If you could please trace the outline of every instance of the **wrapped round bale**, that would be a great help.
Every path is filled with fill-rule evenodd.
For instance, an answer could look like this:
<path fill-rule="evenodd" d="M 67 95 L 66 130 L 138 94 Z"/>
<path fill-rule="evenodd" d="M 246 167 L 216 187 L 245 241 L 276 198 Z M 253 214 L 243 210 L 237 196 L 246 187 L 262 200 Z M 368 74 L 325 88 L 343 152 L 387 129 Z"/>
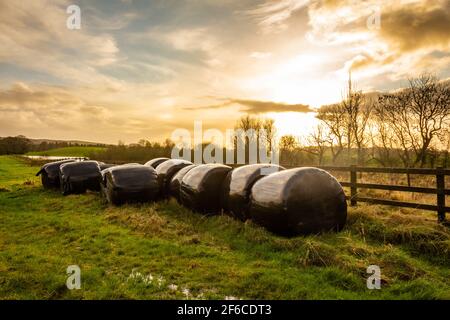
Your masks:
<path fill-rule="evenodd" d="M 117 166 L 119 165 L 113 165 L 102 169 L 102 165 L 100 165 L 101 173 L 101 179 L 100 183 L 101 195 L 102 197 L 107 198 L 106 187 L 106 173 L 112 168 Z"/>
<path fill-rule="evenodd" d="M 159 193 L 159 187 L 157 179 L 157 175 L 155 169 L 151 167 L 137 164 L 129 164 L 112 167 L 103 171 L 104 179 L 104 191 L 107 201 L 115 205 L 120 205 L 125 203 L 138 202 L 149 202 L 155 200 Z"/>
<path fill-rule="evenodd" d="M 252 186 L 260 179 L 266 176 L 279 171 L 284 170 L 284 168 L 278 165 L 272 164 L 254 164 L 250 165 L 247 165 L 236 168 L 228 174 L 223 186 L 223 199 L 222 208 L 232 216 L 243 221 L 250 218 L 249 215 L 250 195 Z"/>
<path fill-rule="evenodd" d="M 37 176 L 41 175 L 41 179 L 43 187 L 46 188 L 59 188 L 60 186 L 60 166 L 66 163 L 75 162 L 75 160 L 74 160 L 68 159 L 70 160 L 65 160 L 48 163 L 42 166 L 40 170 L 36 175 Z"/>
<path fill-rule="evenodd" d="M 149 161 L 145 163 L 145 166 L 149 166 L 154 168 L 155 169 L 162 163 L 171 159 L 163 157 L 162 157 L 160 158 L 156 158 Z"/>
<path fill-rule="evenodd" d="M 231 167 L 220 164 L 203 164 L 192 169 L 183 177 L 180 189 L 180 202 L 184 205 L 192 210 L 205 214 L 211 214 L 218 213 L 221 209 L 221 195 L 223 183 L 227 175 L 232 169 Z"/>
<path fill-rule="evenodd" d="M 100 184 L 101 190 L 101 196 L 107 199 L 106 186 L 106 174 L 109 170 L 110 169 L 119 166 L 131 166 L 133 165 L 142 166 L 141 164 L 137 163 L 126 163 L 128 164 L 117 165 L 113 165 L 109 166 L 101 171 L 101 180 Z M 100 163 L 100 168 L 102 167 Z"/>
<path fill-rule="evenodd" d="M 160 188 L 160 196 L 164 198 L 168 197 L 170 194 L 170 183 L 174 175 L 180 170 L 185 167 L 192 165 L 192 162 L 186 160 L 180 159 L 172 159 L 166 161 L 162 163 L 156 168 L 156 172 L 158 176 L 158 181 Z"/>
<path fill-rule="evenodd" d="M 61 165 L 60 170 L 60 178 L 61 190 L 63 195 L 74 194 L 80 194 L 85 192 L 88 190 L 96 191 L 100 191 L 101 172 L 99 165 L 97 161 L 82 161 L 80 162 L 76 162 L 68 163 Z"/>
<path fill-rule="evenodd" d="M 321 169 L 305 167 L 287 170 L 272 174 L 259 180 L 252 188 L 251 195 L 250 215 L 253 221 L 265 227 L 272 232 L 288 236 L 334 231 L 340 231 L 345 225 L 347 214 L 347 206 L 345 194 L 339 182 L 327 172 Z"/>
<path fill-rule="evenodd" d="M 180 198 L 180 188 L 183 177 L 192 169 L 196 167 L 198 165 L 192 164 L 191 164 L 179 170 L 173 177 L 170 182 L 170 195 L 174 196 L 179 202 Z"/>

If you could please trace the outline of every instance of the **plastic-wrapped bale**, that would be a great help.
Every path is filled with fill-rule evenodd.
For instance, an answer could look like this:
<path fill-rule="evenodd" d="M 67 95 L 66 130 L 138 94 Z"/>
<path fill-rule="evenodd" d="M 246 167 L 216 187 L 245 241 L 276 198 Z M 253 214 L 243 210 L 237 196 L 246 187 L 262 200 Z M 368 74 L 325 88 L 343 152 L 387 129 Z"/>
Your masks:
<path fill-rule="evenodd" d="M 116 165 L 107 165 L 107 167 L 106 168 L 101 170 L 101 180 L 100 184 L 101 190 L 101 195 L 105 198 L 107 198 L 106 189 L 106 174 L 109 170 L 110 169 L 119 166 L 129 166 L 133 165 L 142 166 L 141 164 L 137 163 L 126 163 L 128 164 Z M 100 163 L 100 168 L 102 168 L 102 166 Z"/>
<path fill-rule="evenodd" d="M 200 165 L 192 169 L 183 177 L 180 189 L 180 202 L 184 205 L 192 210 L 205 214 L 213 214 L 218 213 L 221 209 L 221 196 L 224 181 L 227 175 L 232 169 L 231 167 L 220 164 L 207 164 L 203 165 Z"/>
<path fill-rule="evenodd" d="M 41 175 L 41 179 L 43 187 L 46 188 L 59 188 L 60 186 L 60 166 L 67 163 L 74 162 L 76 161 L 74 160 L 68 159 L 70 160 L 65 160 L 48 163 L 42 166 L 40 170 L 36 175 L 37 176 Z"/>
<path fill-rule="evenodd" d="M 106 168 L 102 168 L 102 166 L 100 163 L 101 174 L 101 178 L 100 185 L 101 193 L 102 197 L 107 198 L 106 189 L 106 174 L 110 169 L 115 167 L 119 165 L 113 165 L 109 166 L 109 164 Z"/>
<path fill-rule="evenodd" d="M 97 161 L 83 161 L 79 162 L 68 163 L 61 165 L 60 170 L 60 178 L 61 190 L 63 195 L 74 194 L 79 194 L 84 193 L 88 190 L 96 191 L 100 191 L 101 172 L 99 165 Z"/>
<path fill-rule="evenodd" d="M 347 214 L 347 206 L 345 194 L 339 182 L 327 172 L 321 169 L 305 167 L 287 170 L 272 174 L 257 181 L 252 187 L 250 211 L 251 219 L 271 231 L 282 235 L 291 236 L 307 234 L 313 234 L 330 231 L 340 231 L 345 225 Z"/>
<path fill-rule="evenodd" d="M 177 172 L 173 177 L 170 182 L 170 195 L 174 197 L 179 201 L 180 199 L 180 188 L 183 177 L 192 169 L 196 167 L 198 165 L 192 164 L 191 165 L 184 167 Z"/>
<path fill-rule="evenodd" d="M 115 164 L 107 164 L 100 162 L 99 161 L 99 165 L 101 172 L 101 179 L 100 183 L 101 195 L 104 196 L 105 196 L 105 189 L 106 185 L 105 182 L 105 174 L 106 170 L 115 166 L 118 166 Z"/>
<path fill-rule="evenodd" d="M 168 158 L 160 157 L 162 158 L 156 158 L 149 161 L 145 163 L 145 166 L 149 166 L 154 168 L 155 169 L 161 164 L 166 161 L 171 160 Z"/>
<path fill-rule="evenodd" d="M 151 167 L 137 164 L 129 164 L 117 166 L 104 170 L 105 181 L 105 187 L 104 191 L 107 201 L 115 205 L 121 205 L 125 203 L 138 202 L 148 202 L 156 200 L 159 193 L 159 186 L 155 169 Z"/>
<path fill-rule="evenodd" d="M 272 164 L 253 164 L 239 167 L 230 172 L 229 173 L 223 185 L 223 198 L 222 209 L 234 217 L 243 221 L 250 218 L 249 216 L 250 196 L 252 186 L 260 179 L 268 175 L 284 170 L 284 168 L 278 165 Z"/>
<path fill-rule="evenodd" d="M 157 174 L 158 176 L 158 180 L 160 188 L 160 196 L 164 198 L 168 197 L 170 194 L 170 183 L 174 175 L 180 170 L 185 167 L 192 165 L 192 162 L 186 160 L 180 159 L 171 159 L 160 164 L 156 169 Z"/>

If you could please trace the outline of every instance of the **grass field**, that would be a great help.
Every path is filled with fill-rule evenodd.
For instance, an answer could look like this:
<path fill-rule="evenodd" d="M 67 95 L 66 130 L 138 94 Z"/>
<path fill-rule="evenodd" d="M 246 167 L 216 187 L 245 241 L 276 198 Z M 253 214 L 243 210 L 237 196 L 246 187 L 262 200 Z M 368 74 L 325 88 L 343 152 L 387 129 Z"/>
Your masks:
<path fill-rule="evenodd" d="M 67 157 L 71 156 L 76 157 L 89 157 L 90 154 L 94 152 L 100 152 L 106 149 L 102 147 L 82 146 L 84 147 L 70 147 L 60 148 L 43 151 L 30 152 L 26 154 L 28 155 L 51 156 L 62 156 Z"/>
<path fill-rule="evenodd" d="M 247 298 L 264 299 L 450 299 L 450 229 L 437 225 L 435 215 L 412 210 L 363 205 L 350 209 L 347 227 L 340 233 L 286 239 L 275 236 L 249 222 L 242 223 L 225 216 L 203 217 L 180 206 L 173 200 L 145 205 L 130 205 L 118 208 L 108 207 L 96 193 L 63 197 L 56 191 L 44 190 L 35 174 L 37 169 L 16 158 L 2 156 L 0 160 L 0 299 L 156 299 L 190 298 L 201 299 Z M 366 285 L 366 267 L 373 264 L 380 265 L 382 274 L 382 290 L 367 290 Z M 65 286 L 67 265 L 80 265 L 82 289 L 69 291 Z"/>

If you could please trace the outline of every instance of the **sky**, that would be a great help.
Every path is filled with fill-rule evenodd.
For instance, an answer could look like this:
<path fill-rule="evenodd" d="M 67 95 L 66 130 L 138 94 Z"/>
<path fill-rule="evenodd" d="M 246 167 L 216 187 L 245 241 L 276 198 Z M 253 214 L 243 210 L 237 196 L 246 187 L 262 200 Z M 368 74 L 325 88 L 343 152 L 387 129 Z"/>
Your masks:
<path fill-rule="evenodd" d="M 245 114 L 274 118 L 279 134 L 306 135 L 317 122 L 314 111 L 322 105 L 338 102 L 342 98 L 350 68 L 357 88 L 364 91 L 391 91 L 405 86 L 408 78 L 424 72 L 433 73 L 442 79 L 450 78 L 450 0 L 417 1 L 295 0 L 175 0 L 147 1 L 129 0 L 85 1 L 46 0 L 18 1 L 0 0 L 0 136 L 23 135 L 33 138 L 72 139 L 110 143 L 131 143 L 143 139 L 161 141 L 170 136 L 175 129 L 193 129 L 194 121 L 202 121 L 204 129 L 216 128 L 222 131 L 233 127 L 236 120 Z M 69 5 L 78 5 L 81 11 L 81 29 L 67 29 L 67 20 L 71 14 L 66 11 Z"/>

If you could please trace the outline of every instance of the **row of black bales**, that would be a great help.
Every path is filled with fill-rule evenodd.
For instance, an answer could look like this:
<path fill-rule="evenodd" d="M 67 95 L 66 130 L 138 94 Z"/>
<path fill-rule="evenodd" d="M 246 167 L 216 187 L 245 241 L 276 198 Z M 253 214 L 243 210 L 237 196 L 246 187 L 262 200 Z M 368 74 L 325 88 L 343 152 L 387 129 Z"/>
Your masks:
<path fill-rule="evenodd" d="M 242 221 L 249 219 L 275 233 L 288 236 L 341 230 L 346 223 L 347 205 L 344 192 L 338 181 L 327 172 L 316 168 L 299 168 L 287 170 L 280 166 L 271 164 L 258 164 L 248 165 L 233 169 L 228 166 L 220 164 L 209 164 L 195 165 L 188 161 L 179 159 L 157 158 L 144 164 L 108 165 L 94 161 L 62 161 L 44 165 L 38 174 L 42 174 L 43 187 L 55 187 L 59 181 L 63 194 L 80 193 L 90 190 L 101 190 L 107 201 L 115 205 L 133 202 L 147 202 L 172 196 L 189 209 L 207 215 L 217 214 L 223 211 Z"/>
<path fill-rule="evenodd" d="M 306 167 L 286 170 L 281 166 L 270 164 L 256 164 L 243 166 L 235 169 L 224 165 L 218 164 L 195 165 L 191 164 L 178 171 L 173 177 L 170 183 L 170 194 L 178 199 L 180 203 L 194 211 L 206 214 L 214 214 L 223 211 L 242 221 L 250 219 L 266 228 L 272 232 L 288 236 L 316 233 L 327 231 L 339 231 L 344 227 L 347 216 L 347 204 L 345 194 L 340 184 L 334 177 L 324 170 Z"/>

